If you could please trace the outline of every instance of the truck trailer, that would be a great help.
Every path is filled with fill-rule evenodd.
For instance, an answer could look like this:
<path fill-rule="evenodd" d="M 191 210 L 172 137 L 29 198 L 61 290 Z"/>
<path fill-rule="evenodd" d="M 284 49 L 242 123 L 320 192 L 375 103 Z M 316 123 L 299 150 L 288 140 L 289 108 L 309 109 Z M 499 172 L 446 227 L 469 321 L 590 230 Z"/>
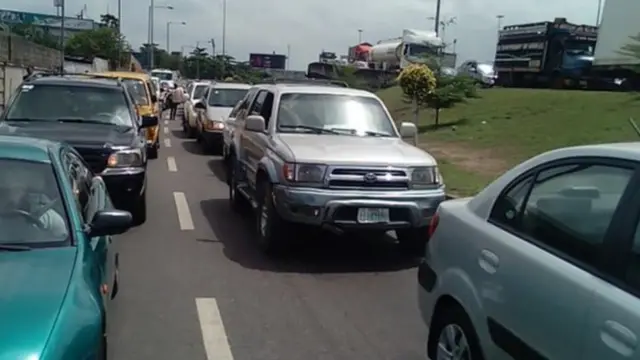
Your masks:
<path fill-rule="evenodd" d="M 498 74 L 497 84 L 506 87 L 540 87 L 563 88 L 582 87 L 586 86 L 594 56 L 598 34 L 598 27 L 589 25 L 580 25 L 567 22 L 566 18 L 557 18 L 552 21 L 505 26 L 499 32 L 494 65 Z"/>

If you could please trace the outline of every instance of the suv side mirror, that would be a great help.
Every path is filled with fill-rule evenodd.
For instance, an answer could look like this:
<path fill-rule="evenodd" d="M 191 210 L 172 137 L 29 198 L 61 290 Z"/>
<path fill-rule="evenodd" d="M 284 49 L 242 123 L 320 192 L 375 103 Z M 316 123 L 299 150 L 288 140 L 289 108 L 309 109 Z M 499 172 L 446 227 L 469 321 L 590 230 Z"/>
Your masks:
<path fill-rule="evenodd" d="M 132 226 L 132 216 L 130 212 L 121 210 L 117 210 L 101 210 L 95 213 L 88 230 L 88 236 L 93 237 L 117 235 L 124 233 Z"/>
<path fill-rule="evenodd" d="M 144 128 L 153 127 L 158 125 L 158 117 L 156 116 L 142 116 L 141 127 Z"/>
<path fill-rule="evenodd" d="M 412 123 L 408 122 L 402 122 L 400 126 L 400 134 L 403 140 L 410 143 L 414 145 L 417 145 L 417 137 L 418 133 L 416 125 Z"/>
<path fill-rule="evenodd" d="M 195 109 L 206 110 L 206 105 L 202 100 L 198 100 L 194 103 L 194 107 Z"/>
<path fill-rule="evenodd" d="M 265 120 L 262 116 L 258 115 L 251 115 L 246 118 L 245 124 L 245 128 L 249 131 L 256 132 L 264 132 L 265 130 Z"/>

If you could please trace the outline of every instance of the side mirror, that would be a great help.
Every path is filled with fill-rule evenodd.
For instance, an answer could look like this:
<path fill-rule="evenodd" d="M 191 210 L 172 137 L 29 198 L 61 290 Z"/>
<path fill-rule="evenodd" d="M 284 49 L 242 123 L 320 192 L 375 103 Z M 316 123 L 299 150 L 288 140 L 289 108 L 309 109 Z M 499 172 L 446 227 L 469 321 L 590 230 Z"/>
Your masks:
<path fill-rule="evenodd" d="M 197 101 L 194 103 L 194 107 L 195 109 L 204 110 L 206 111 L 206 104 L 202 101 Z"/>
<path fill-rule="evenodd" d="M 416 125 L 412 123 L 408 122 L 403 122 L 400 126 L 400 134 L 403 140 L 410 143 L 414 145 L 417 145 L 417 139 L 418 131 Z"/>
<path fill-rule="evenodd" d="M 96 213 L 95 214 L 92 220 L 87 233 L 89 237 L 93 237 L 117 235 L 121 234 L 129 230 L 132 225 L 132 216 L 130 212 L 121 210 L 117 210 L 101 210 Z"/>
<path fill-rule="evenodd" d="M 156 116 L 142 116 L 142 118 L 141 127 L 144 128 L 153 127 L 158 125 L 158 117 Z"/>
<path fill-rule="evenodd" d="M 154 103 L 158 101 L 158 99 L 156 95 L 154 94 L 152 94 L 151 97 L 151 101 Z"/>
<path fill-rule="evenodd" d="M 256 132 L 264 132 L 265 130 L 265 120 L 262 116 L 258 115 L 251 115 L 246 118 L 245 124 L 245 128 L 249 131 Z"/>

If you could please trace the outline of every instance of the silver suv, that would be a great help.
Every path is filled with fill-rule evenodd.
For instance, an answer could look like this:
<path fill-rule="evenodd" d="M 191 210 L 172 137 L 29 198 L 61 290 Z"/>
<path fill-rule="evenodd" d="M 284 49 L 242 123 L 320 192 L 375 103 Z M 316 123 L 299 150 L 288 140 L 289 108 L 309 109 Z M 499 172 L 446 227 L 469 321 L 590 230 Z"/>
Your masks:
<path fill-rule="evenodd" d="M 416 138 L 416 126 L 410 123 L 403 123 L 398 131 L 387 109 L 377 96 L 369 92 L 329 85 L 293 84 L 273 84 L 253 86 L 238 108 L 235 118 L 235 127 L 226 157 L 230 203 L 236 210 L 248 203 L 256 211 L 259 245 L 263 251 L 269 252 L 281 248 L 292 233 L 293 225 L 311 225 L 338 232 L 350 231 L 380 233 L 395 229 L 400 246 L 407 250 L 416 251 L 424 249 L 429 221 L 438 206 L 445 198 L 444 186 L 434 158 L 424 151 L 404 141 L 403 138 Z"/>

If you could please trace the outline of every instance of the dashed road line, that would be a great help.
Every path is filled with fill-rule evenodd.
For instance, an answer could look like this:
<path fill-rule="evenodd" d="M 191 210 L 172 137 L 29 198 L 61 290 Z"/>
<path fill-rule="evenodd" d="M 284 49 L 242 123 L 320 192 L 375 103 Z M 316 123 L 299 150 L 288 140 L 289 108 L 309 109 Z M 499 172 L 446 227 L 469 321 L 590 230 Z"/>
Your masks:
<path fill-rule="evenodd" d="M 167 158 L 167 162 L 168 170 L 171 172 L 176 172 L 178 171 L 176 161 L 174 157 L 169 157 Z"/>
<path fill-rule="evenodd" d="M 165 134 L 169 134 L 169 128 L 168 127 L 164 127 L 163 129 Z"/>
<path fill-rule="evenodd" d="M 173 192 L 174 199 L 176 206 L 179 223 L 181 230 L 194 230 L 194 225 L 185 194 L 182 192 Z"/>
<path fill-rule="evenodd" d="M 196 298 L 195 300 L 201 329 L 206 356 L 208 360 L 234 360 L 228 339 L 216 300 L 213 298 Z"/>
<path fill-rule="evenodd" d="M 164 125 L 169 125 L 169 120 L 164 120 Z"/>
<path fill-rule="evenodd" d="M 164 139 L 164 147 L 171 147 L 171 139 Z"/>

